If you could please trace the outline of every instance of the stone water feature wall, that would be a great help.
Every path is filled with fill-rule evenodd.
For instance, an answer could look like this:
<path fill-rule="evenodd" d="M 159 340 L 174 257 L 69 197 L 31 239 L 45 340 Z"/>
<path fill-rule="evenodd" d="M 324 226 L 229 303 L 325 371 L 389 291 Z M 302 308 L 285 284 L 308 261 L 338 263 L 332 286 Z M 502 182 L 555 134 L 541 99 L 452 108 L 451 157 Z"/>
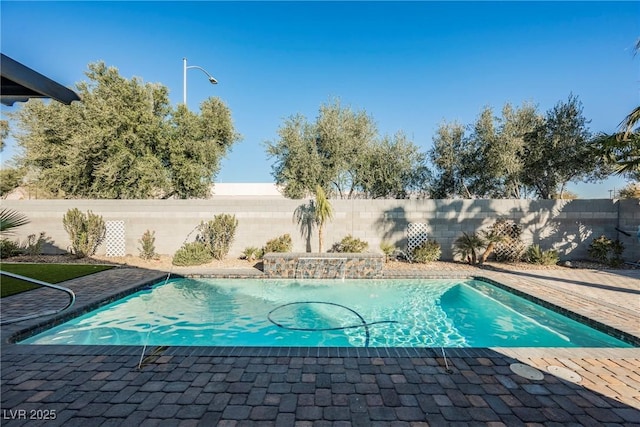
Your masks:
<path fill-rule="evenodd" d="M 382 254 L 352 253 L 269 253 L 263 257 L 263 271 L 266 277 L 272 278 L 323 279 L 339 279 L 343 278 L 350 279 L 381 278 L 385 260 Z"/>
<path fill-rule="evenodd" d="M 324 239 L 328 248 L 348 234 L 368 242 L 370 252 L 380 253 L 380 242 L 388 242 L 405 251 L 407 246 L 407 226 L 411 223 L 423 223 L 427 225 L 424 233 L 442 246 L 442 260 L 453 259 L 453 242 L 464 232 L 468 233 L 487 228 L 499 218 L 504 218 L 515 222 L 522 227 L 524 244 L 538 243 L 544 250 L 552 248 L 558 250 L 562 259 L 586 259 L 589 245 L 594 238 L 603 235 L 613 239 L 619 238 L 626 248 L 623 257 L 629 261 L 640 261 L 640 243 L 636 234 L 640 223 L 640 200 L 407 200 L 358 200 L 331 200 L 334 210 L 334 218 L 324 226 Z M 188 237 L 191 242 L 195 236 L 194 229 L 200 222 L 212 219 L 214 215 L 222 213 L 234 214 L 238 220 L 238 226 L 229 256 L 237 258 L 248 246 L 261 247 L 269 240 L 286 233 L 292 235 L 294 252 L 317 252 L 317 228 L 308 239 L 300 234 L 298 225 L 293 218 L 294 209 L 308 201 L 278 198 L 218 196 L 204 200 L 2 200 L 2 207 L 17 210 L 30 218 L 30 223 L 17 229 L 12 239 L 26 240 L 27 236 L 44 231 L 55 243 L 47 248 L 50 253 L 63 252 L 71 245 L 62 224 L 62 218 L 68 209 L 77 208 L 84 212 L 88 210 L 103 216 L 105 221 L 124 221 L 126 254 L 139 255 L 139 239 L 146 230 L 156 231 L 156 252 L 172 256 Z M 98 248 L 98 255 L 106 254 L 106 242 Z"/>

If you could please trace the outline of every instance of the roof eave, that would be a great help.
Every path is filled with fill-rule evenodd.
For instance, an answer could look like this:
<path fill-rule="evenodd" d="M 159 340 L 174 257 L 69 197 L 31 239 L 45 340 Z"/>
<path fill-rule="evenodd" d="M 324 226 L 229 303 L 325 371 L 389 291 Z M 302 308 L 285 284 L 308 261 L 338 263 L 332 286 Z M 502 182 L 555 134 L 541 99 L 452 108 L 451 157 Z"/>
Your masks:
<path fill-rule="evenodd" d="M 0 100 L 2 104 L 10 106 L 17 102 L 24 102 L 31 98 L 51 98 L 59 102 L 66 104 L 70 104 L 74 101 L 80 101 L 80 96 L 70 89 L 31 69 L 1 53 L 0 70 L 2 78 L 2 90 L 0 93 Z"/>

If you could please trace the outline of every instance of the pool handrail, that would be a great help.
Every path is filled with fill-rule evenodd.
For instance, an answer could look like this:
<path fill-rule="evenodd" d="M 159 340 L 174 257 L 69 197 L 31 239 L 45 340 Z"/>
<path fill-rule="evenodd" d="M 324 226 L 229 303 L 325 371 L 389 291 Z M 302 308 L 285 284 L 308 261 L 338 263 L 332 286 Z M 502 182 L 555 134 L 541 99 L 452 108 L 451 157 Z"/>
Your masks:
<path fill-rule="evenodd" d="M 71 289 L 39 280 L 8 272 L 0 270 L 0 275 L 6 276 L 21 280 L 38 285 L 66 292 L 69 296 L 69 301 L 65 307 L 59 310 L 50 310 L 43 312 L 4 321 L 0 321 L 0 325 L 5 325 L 48 315 L 60 314 L 70 309 L 75 302 L 76 297 L 74 292 Z"/>

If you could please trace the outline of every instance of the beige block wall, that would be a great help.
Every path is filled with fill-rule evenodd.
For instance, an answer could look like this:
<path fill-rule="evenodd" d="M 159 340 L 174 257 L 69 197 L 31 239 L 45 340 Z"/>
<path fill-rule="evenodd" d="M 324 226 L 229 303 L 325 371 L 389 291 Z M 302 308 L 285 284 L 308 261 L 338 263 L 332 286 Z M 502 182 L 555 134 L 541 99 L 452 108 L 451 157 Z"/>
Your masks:
<path fill-rule="evenodd" d="M 325 250 L 348 234 L 367 241 L 371 252 L 379 252 L 379 244 L 383 241 L 394 243 L 403 250 L 406 246 L 406 225 L 411 222 L 427 223 L 428 234 L 442 245 L 444 259 L 452 259 L 453 241 L 464 232 L 468 233 L 487 228 L 498 218 L 512 219 L 524 228 L 523 238 L 527 244 L 538 243 L 545 249 L 552 248 L 558 249 L 564 259 L 582 259 L 587 257 L 588 246 L 593 238 L 603 234 L 611 238 L 620 238 L 626 246 L 625 259 L 636 261 L 640 258 L 640 245 L 635 235 L 628 237 L 616 231 L 616 227 L 627 232 L 636 231 L 640 223 L 640 207 L 637 200 L 601 200 L 556 201 L 552 200 L 333 200 L 334 218 L 325 227 Z M 289 232 L 294 242 L 294 251 L 305 251 L 307 245 L 293 219 L 294 208 L 307 201 L 264 197 L 217 197 L 209 200 L 35 200 L 3 201 L 2 206 L 20 211 L 28 216 L 32 222 L 16 230 L 15 238 L 25 239 L 27 235 L 44 231 L 54 240 L 55 250 L 66 251 L 70 244 L 61 219 L 68 209 L 77 208 L 84 212 L 90 210 L 103 216 L 104 220 L 123 220 L 125 224 L 126 252 L 137 256 L 140 236 L 148 229 L 156 232 L 156 251 L 162 254 L 172 254 L 187 240 L 191 241 L 195 236 L 194 228 L 202 221 L 210 220 L 218 213 L 236 214 L 239 224 L 230 255 L 237 256 L 248 246 L 260 247 L 270 239 Z M 312 250 L 318 250 L 317 229 L 310 240 Z M 106 253 L 104 244 L 97 251 L 101 254 Z"/>
<path fill-rule="evenodd" d="M 623 231 L 618 233 L 619 239 L 625 246 L 625 252 L 623 255 L 626 260 L 636 262 L 640 262 L 640 199 L 619 200 L 619 229 Z"/>

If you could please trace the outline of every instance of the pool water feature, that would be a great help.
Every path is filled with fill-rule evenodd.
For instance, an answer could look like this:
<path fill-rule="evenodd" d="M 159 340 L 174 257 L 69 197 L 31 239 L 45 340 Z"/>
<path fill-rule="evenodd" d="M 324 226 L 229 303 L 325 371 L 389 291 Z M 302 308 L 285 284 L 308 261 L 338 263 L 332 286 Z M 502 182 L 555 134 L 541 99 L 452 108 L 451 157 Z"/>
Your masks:
<path fill-rule="evenodd" d="M 192 279 L 180 278 L 167 281 L 129 296 L 22 341 L 26 344 L 198 346 L 254 346 L 349 347 L 633 347 L 631 345 L 480 280 L 429 280 L 425 279 L 345 280 L 244 279 Z"/>

